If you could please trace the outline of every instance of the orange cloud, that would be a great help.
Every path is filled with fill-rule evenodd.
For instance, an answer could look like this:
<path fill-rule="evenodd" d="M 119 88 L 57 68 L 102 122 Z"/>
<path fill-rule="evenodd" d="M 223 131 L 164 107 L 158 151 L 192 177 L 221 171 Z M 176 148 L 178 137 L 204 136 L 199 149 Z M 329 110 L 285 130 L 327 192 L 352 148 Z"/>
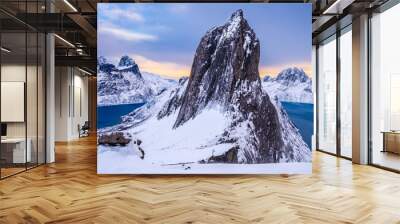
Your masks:
<path fill-rule="evenodd" d="M 172 62 L 162 61 L 156 61 L 145 57 L 141 55 L 136 55 L 132 55 L 132 57 L 140 67 L 140 70 L 143 71 L 161 75 L 170 78 L 177 79 L 184 76 L 190 76 L 191 66 Z M 261 77 L 268 75 L 275 77 L 278 73 L 287 68 L 292 67 L 297 67 L 303 69 L 307 75 L 312 76 L 312 68 L 311 64 L 307 63 L 293 63 L 291 64 L 286 64 L 282 65 L 272 66 L 259 67 L 259 72 Z"/>
<path fill-rule="evenodd" d="M 177 79 L 183 76 L 189 76 L 190 74 L 190 67 L 186 65 L 179 64 L 171 62 L 154 61 L 154 60 L 145 57 L 140 55 L 132 55 L 132 57 L 140 67 L 140 70 L 152 73 L 157 74 L 171 78 Z"/>

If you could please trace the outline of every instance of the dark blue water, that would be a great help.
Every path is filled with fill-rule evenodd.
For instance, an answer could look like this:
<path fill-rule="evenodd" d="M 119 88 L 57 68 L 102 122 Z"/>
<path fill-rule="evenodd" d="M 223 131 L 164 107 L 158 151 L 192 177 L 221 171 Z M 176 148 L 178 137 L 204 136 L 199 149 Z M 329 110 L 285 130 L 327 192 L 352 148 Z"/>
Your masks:
<path fill-rule="evenodd" d="M 288 114 L 291 120 L 299 130 L 302 137 L 309 147 L 311 147 L 311 140 L 313 132 L 313 104 L 303 103 L 282 102 L 282 105 Z"/>
<path fill-rule="evenodd" d="M 101 129 L 102 128 L 112 126 L 120 123 L 121 121 L 121 116 L 125 115 L 131 112 L 144 105 L 144 103 L 140 103 L 138 104 L 125 104 L 119 105 L 105 106 L 101 106 L 97 107 L 97 128 Z"/>
<path fill-rule="evenodd" d="M 313 104 L 302 103 L 282 102 L 282 106 L 286 111 L 292 121 L 299 130 L 302 137 L 305 142 L 311 147 L 311 139 L 313 131 Z M 135 110 L 144 105 L 144 102 L 139 104 L 125 104 L 121 105 L 105 106 L 97 107 L 97 127 L 102 128 L 112 126 L 117 124 L 121 122 L 121 116 L 125 115 Z"/>

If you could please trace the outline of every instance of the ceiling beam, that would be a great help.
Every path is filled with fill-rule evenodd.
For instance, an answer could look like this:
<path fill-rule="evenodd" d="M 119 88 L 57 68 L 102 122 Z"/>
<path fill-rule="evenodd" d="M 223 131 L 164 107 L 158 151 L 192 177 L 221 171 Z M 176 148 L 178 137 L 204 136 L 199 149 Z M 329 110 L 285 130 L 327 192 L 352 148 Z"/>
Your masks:
<path fill-rule="evenodd" d="M 92 71 L 96 71 L 97 69 L 97 60 L 95 57 L 87 56 L 55 56 L 55 65 L 58 66 L 62 66 L 81 67 L 85 67 L 91 69 Z"/>
<path fill-rule="evenodd" d="M 16 16 L 19 20 L 33 28 L 39 30 L 43 32 L 54 32 L 75 31 L 80 31 L 83 29 L 67 16 L 63 14 L 59 13 L 18 13 Z"/>
<path fill-rule="evenodd" d="M 97 37 L 97 30 L 88 22 L 86 18 L 79 14 L 68 14 L 68 17 L 72 20 L 79 26 L 80 26 L 85 33 L 90 37 L 86 40 L 91 46 L 95 46 L 96 45 Z"/>
<path fill-rule="evenodd" d="M 354 0 L 335 0 L 330 6 L 329 5 L 327 9 L 323 11 L 323 14 L 342 14 L 344 10 L 354 2 L 356 1 Z"/>

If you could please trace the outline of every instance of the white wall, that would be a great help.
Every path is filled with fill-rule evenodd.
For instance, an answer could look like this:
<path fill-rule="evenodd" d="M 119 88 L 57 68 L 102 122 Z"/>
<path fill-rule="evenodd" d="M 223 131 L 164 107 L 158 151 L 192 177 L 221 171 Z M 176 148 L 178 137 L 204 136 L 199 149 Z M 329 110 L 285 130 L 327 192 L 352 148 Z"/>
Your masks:
<path fill-rule="evenodd" d="M 1 108 L 2 112 L 13 113 L 19 112 L 11 110 L 19 110 L 23 117 L 26 111 L 26 117 L 24 117 L 21 122 L 7 122 L 7 137 L 12 138 L 24 138 L 26 135 L 29 140 L 32 156 L 32 161 L 35 162 L 38 157 L 40 163 L 44 163 L 45 138 L 44 140 L 45 132 L 44 128 L 45 124 L 44 107 L 45 94 L 44 85 L 44 75 L 41 67 L 15 63 L 10 64 L 3 64 L 1 67 L 1 82 L 23 82 L 27 87 L 19 90 L 19 94 L 24 94 L 26 89 L 26 107 L 24 100 L 22 107 L 17 108 L 5 107 Z M 2 95 L 2 98 L 7 98 L 7 95 Z M 8 94 L 3 92 L 2 88 L 2 94 Z"/>
<path fill-rule="evenodd" d="M 36 84 L 36 80 L 31 78 L 32 73 L 36 75 L 36 67 L 32 66 L 28 66 L 17 64 L 4 64 L 1 68 L 1 82 L 22 82 L 26 83 L 26 72 L 28 72 L 28 78 L 27 99 L 27 106 L 30 108 L 27 108 L 28 130 L 28 138 L 30 133 L 34 130 L 36 135 L 36 125 L 37 117 L 36 113 L 37 101 Z M 26 122 L 7 122 L 8 126 L 8 137 L 25 137 L 25 130 Z M 3 110 L 7 110 L 9 108 L 0 108 Z"/>
<path fill-rule="evenodd" d="M 69 89 L 70 81 L 69 68 L 65 67 L 56 67 L 55 70 L 55 141 L 68 141 L 69 125 L 68 126 L 69 109 Z"/>
<path fill-rule="evenodd" d="M 1 81 L 1 108 L 5 108 L 1 110 L 1 122 L 24 122 L 25 120 L 24 116 L 25 108 L 25 82 L 7 82 Z M 36 109 L 36 104 L 35 107 Z"/>
<path fill-rule="evenodd" d="M 82 76 L 80 72 L 77 76 L 76 72 L 74 76 L 73 88 L 74 92 L 73 91 L 74 96 L 72 96 L 74 100 L 73 104 L 74 106 L 72 109 L 72 114 L 71 125 L 72 129 L 71 132 L 72 138 L 76 138 L 79 137 L 78 126 L 79 125 L 83 126 L 82 125 L 86 122 L 84 121 L 88 121 L 88 79 L 86 76 Z"/>
<path fill-rule="evenodd" d="M 55 87 L 56 85 L 55 98 L 55 141 L 69 141 L 79 138 L 78 125 L 83 125 L 88 119 L 88 78 L 76 68 L 68 67 L 56 67 L 56 80 Z"/>
<path fill-rule="evenodd" d="M 13 64 L 9 64 L 7 65 L 2 65 L 1 68 L 1 81 L 12 81 L 25 82 L 25 75 L 26 73 L 25 68 L 26 70 L 25 64 L 23 65 Z M 25 137 L 25 122 L 14 122 L 10 123 L 7 123 L 7 133 L 8 137 Z M 1 108 L 1 110 L 5 110 L 8 108 Z"/>

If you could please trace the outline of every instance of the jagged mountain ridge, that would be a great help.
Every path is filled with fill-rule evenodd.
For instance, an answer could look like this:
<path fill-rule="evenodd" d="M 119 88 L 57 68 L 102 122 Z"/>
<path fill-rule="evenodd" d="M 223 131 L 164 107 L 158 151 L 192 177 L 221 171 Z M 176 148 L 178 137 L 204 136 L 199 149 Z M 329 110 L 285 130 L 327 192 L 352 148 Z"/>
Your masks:
<path fill-rule="evenodd" d="M 140 71 L 139 67 L 131 57 L 127 56 L 122 56 L 117 66 L 107 62 L 106 58 L 100 56 L 98 59 L 98 106 L 125 104 L 140 103 L 149 101 L 157 95 L 176 84 L 174 80 L 165 79 L 157 75 Z"/>
<path fill-rule="evenodd" d="M 163 145 L 161 149 L 151 149 L 157 153 L 162 153 L 166 150 L 176 150 L 188 143 L 176 135 L 183 130 L 187 130 L 196 135 L 199 130 L 189 128 L 198 127 L 198 119 L 205 119 L 200 129 L 213 124 L 213 119 L 217 121 L 224 118 L 224 128 L 218 133 L 214 133 L 214 127 L 209 130 L 208 140 L 192 146 L 202 152 L 202 157 L 193 162 L 257 163 L 290 162 L 309 162 L 311 158 L 309 149 L 302 139 L 297 129 L 291 122 L 286 113 L 280 106 L 279 102 L 272 100 L 263 90 L 258 71 L 260 44 L 254 32 L 244 18 L 242 10 L 237 10 L 230 18 L 226 24 L 209 30 L 201 40 L 195 54 L 189 79 L 182 79 L 177 87 L 166 91 L 145 107 L 124 117 L 124 123 L 114 130 L 128 130 L 131 134 L 142 138 L 144 144 L 154 145 L 148 137 L 156 125 L 159 129 L 165 136 L 166 140 L 165 144 L 171 144 L 171 147 Z M 163 137 L 159 135 L 161 143 Z M 218 153 L 214 153 L 217 148 Z"/>
<path fill-rule="evenodd" d="M 283 70 L 274 78 L 270 76 L 265 76 L 263 79 L 263 87 L 265 91 L 269 94 L 271 98 L 276 98 L 280 101 L 292 102 L 309 103 L 313 103 L 312 82 L 311 78 L 301 69 L 296 67 L 292 67 Z"/>

